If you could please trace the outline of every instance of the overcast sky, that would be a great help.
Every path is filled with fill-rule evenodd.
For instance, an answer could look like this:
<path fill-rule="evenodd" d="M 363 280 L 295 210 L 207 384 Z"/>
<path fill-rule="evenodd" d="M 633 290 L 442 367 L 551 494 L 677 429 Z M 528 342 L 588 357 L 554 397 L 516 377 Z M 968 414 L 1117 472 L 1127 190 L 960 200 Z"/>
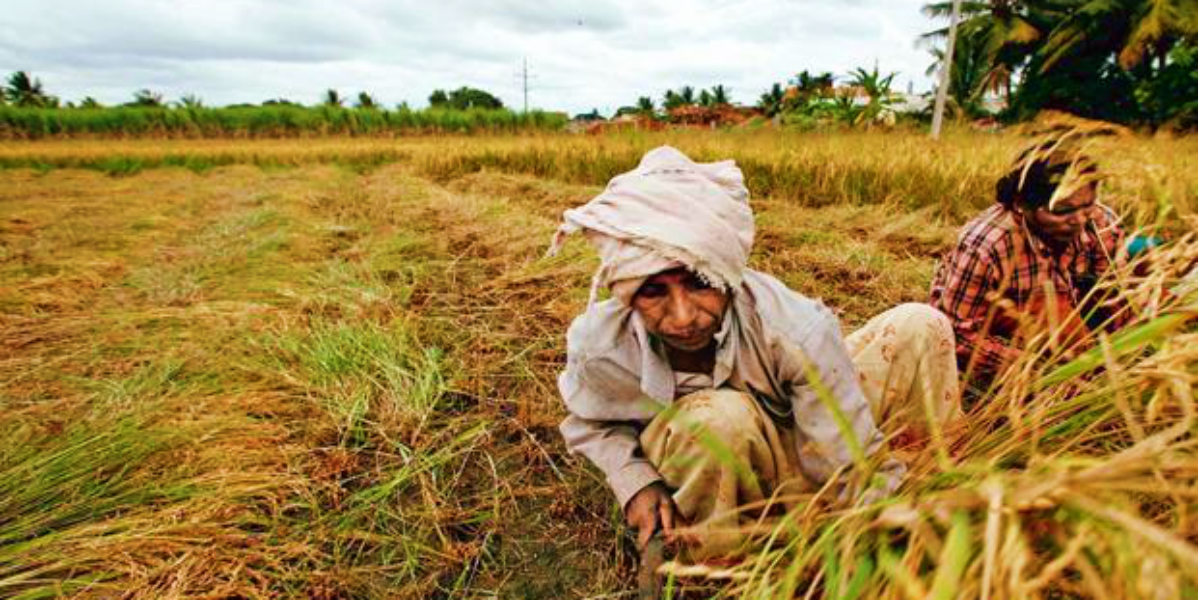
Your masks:
<path fill-rule="evenodd" d="M 34 0 L 7 2 L 0 25 L 0 72 L 29 71 L 64 102 L 90 95 L 107 105 L 129 101 L 136 90 L 147 88 L 171 100 L 193 93 L 210 106 L 281 98 L 314 105 L 328 87 L 350 97 L 365 89 L 387 107 L 404 101 L 414 108 L 426 106 L 431 90 L 466 85 L 490 90 L 511 107 L 522 107 L 521 64 L 527 59 L 530 73 L 529 107 L 580 113 L 596 108 L 607 114 L 645 94 L 659 102 L 666 89 L 689 85 L 700 89 L 722 84 L 732 89 L 733 101 L 751 104 L 774 82 L 784 82 L 800 70 L 830 71 L 842 78 L 853 68 L 863 66 L 898 72 L 893 88 L 903 92 L 911 80 L 919 93 L 932 85 L 924 72 L 931 59 L 926 49 L 913 44 L 919 34 L 938 25 L 920 13 L 921 2 L 914 0 L 759 0 L 731 2 L 700 0 L 577 0 L 542 2 L 511 0 L 439 0 L 429 1 L 344 0 L 338 3 L 309 0 Z"/>

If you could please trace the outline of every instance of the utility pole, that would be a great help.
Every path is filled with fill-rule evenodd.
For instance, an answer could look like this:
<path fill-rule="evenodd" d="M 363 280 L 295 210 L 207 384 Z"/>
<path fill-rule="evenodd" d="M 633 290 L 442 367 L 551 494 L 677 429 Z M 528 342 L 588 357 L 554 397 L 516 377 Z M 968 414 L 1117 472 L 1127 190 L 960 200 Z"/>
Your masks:
<path fill-rule="evenodd" d="M 523 57 L 522 70 L 523 105 L 523 112 L 528 113 L 528 93 L 529 89 L 528 82 L 529 76 L 528 74 L 527 59 Z"/>
<path fill-rule="evenodd" d="M 939 76 L 940 81 L 934 108 L 931 136 L 935 140 L 939 138 L 942 122 L 943 113 L 949 84 L 949 78 L 955 43 L 956 31 L 960 14 L 961 0 L 954 0 L 953 4 L 946 51 L 944 54 Z"/>
<path fill-rule="evenodd" d="M 529 108 L 530 79 L 536 79 L 536 75 L 531 75 L 529 71 L 527 59 L 523 57 L 521 70 L 512 76 L 520 80 L 523 98 L 523 112 L 528 113 Z"/>

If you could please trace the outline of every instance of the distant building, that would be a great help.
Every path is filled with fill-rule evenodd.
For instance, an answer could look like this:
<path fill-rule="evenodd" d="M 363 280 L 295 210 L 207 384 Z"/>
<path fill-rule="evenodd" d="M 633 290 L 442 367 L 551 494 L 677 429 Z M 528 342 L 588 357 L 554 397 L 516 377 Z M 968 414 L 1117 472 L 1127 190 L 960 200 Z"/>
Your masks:
<path fill-rule="evenodd" d="M 896 101 L 890 107 L 895 111 L 901 113 L 918 113 L 930 110 L 933 100 L 932 94 L 915 94 L 908 93 L 904 94 L 894 94 L 892 98 Z"/>

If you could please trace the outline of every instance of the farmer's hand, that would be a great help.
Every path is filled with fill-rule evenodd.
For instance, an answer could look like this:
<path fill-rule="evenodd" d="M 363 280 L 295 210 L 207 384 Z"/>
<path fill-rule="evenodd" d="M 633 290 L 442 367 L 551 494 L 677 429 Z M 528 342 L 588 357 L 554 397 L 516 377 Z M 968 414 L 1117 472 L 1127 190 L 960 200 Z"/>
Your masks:
<path fill-rule="evenodd" d="M 637 543 L 639 550 L 644 548 L 660 524 L 666 541 L 671 543 L 674 539 L 674 531 L 679 515 L 669 491 L 663 482 L 657 482 L 643 488 L 629 500 L 625 509 L 626 524 L 638 530 Z"/>
<path fill-rule="evenodd" d="M 1049 334 L 1049 343 L 1069 359 L 1091 346 L 1093 342 L 1090 330 L 1075 308 L 1065 298 L 1057 298 L 1052 303 L 1043 291 L 1037 290 L 1032 294 L 1020 311 L 1009 300 L 1001 305 L 993 321 L 992 334 L 1006 333 L 1019 340 L 1030 340 L 1041 334 Z"/>

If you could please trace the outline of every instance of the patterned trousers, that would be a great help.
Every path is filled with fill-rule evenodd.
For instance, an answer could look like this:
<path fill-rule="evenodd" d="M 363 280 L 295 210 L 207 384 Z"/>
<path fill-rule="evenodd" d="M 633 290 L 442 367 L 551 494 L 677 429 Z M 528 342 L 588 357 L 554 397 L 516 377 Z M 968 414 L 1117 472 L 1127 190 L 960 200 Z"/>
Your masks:
<path fill-rule="evenodd" d="M 814 491 L 820 482 L 807 481 L 801 473 L 794 428 L 778 427 L 752 396 L 733 390 L 703 390 L 681 398 L 652 421 L 640 436 L 641 447 L 673 491 L 674 500 L 688 527 L 688 558 L 697 560 L 721 556 L 738 550 L 773 498 L 785 498 L 779 506 L 787 507 L 786 497 Z M 847 349 L 859 373 L 861 386 L 884 435 L 923 436 L 931 424 L 942 428 L 961 417 L 953 333 L 947 317 L 925 304 L 905 304 L 883 313 L 846 338 Z"/>

